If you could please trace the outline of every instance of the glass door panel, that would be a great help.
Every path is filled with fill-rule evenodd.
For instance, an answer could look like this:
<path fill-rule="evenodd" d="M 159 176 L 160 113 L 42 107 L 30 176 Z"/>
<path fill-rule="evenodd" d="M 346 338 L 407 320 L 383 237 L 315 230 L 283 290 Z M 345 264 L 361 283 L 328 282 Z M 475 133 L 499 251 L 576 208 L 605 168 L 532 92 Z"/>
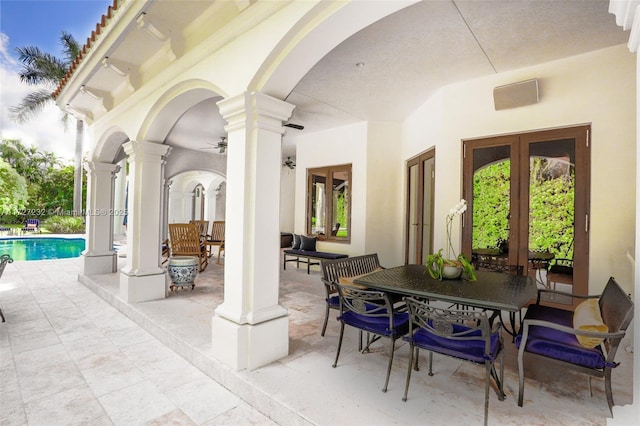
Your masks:
<path fill-rule="evenodd" d="M 334 222 L 331 229 L 331 235 L 335 237 L 348 237 L 348 219 L 350 206 L 348 205 L 349 195 L 349 171 L 336 171 L 332 173 L 332 195 L 333 199 L 332 208 L 332 217 Z"/>
<path fill-rule="evenodd" d="M 575 139 L 562 139 L 528 143 L 529 156 L 528 219 L 528 229 L 529 275 L 535 275 L 539 284 L 547 285 L 546 274 L 550 263 L 555 259 L 567 259 L 566 263 L 573 264 L 575 230 Z M 557 285 L 564 291 L 572 292 L 572 282 L 565 282 Z"/>
<path fill-rule="evenodd" d="M 590 165 L 589 125 L 568 128 L 464 141 L 463 182 L 463 196 L 467 201 L 469 214 L 463 216 L 463 252 L 478 264 L 478 260 L 520 267 L 523 273 L 536 278 L 539 286 L 558 287 L 549 281 L 547 272 L 557 259 L 567 259 L 562 265 L 570 265 L 571 280 L 557 284 L 563 290 L 583 295 L 588 293 L 588 233 Z M 577 299 L 556 302 L 577 305 Z"/>
<path fill-rule="evenodd" d="M 418 224 L 418 220 L 417 216 L 418 212 L 417 208 L 418 196 L 418 164 L 412 164 L 408 170 L 408 211 L 407 213 L 408 217 L 407 230 L 408 228 L 407 241 L 406 263 L 414 264 L 417 258 Z"/>
<path fill-rule="evenodd" d="M 422 264 L 428 254 L 433 251 L 433 210 L 435 171 L 435 151 L 431 150 L 412 159 L 407 162 L 407 194 L 405 264 Z"/>
<path fill-rule="evenodd" d="M 326 234 L 326 216 L 325 218 L 326 204 L 325 196 L 326 192 L 326 183 L 327 179 L 326 175 L 319 173 L 313 173 L 311 180 L 311 186 L 312 188 L 310 192 L 311 196 L 311 225 L 310 234 Z"/>
<path fill-rule="evenodd" d="M 433 211 L 435 170 L 435 157 L 430 157 L 421 161 L 423 173 L 422 212 L 421 231 L 422 229 L 421 248 L 420 263 L 423 263 L 427 255 L 432 253 L 433 249 Z"/>
<path fill-rule="evenodd" d="M 509 241 L 511 202 L 511 150 L 509 145 L 504 145 L 477 149 L 473 150 L 473 164 L 472 241 L 472 253 L 484 255 L 487 261 L 492 260 L 501 263 L 508 263 L 504 258 L 508 256 L 509 250 Z"/>

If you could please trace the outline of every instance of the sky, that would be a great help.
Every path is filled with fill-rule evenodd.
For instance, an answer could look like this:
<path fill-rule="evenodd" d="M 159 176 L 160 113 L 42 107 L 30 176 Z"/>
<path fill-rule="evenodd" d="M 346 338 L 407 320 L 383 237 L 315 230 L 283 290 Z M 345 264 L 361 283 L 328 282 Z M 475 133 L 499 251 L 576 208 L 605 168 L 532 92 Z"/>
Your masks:
<path fill-rule="evenodd" d="M 82 46 L 114 0 L 0 0 L 0 127 L 3 139 L 20 139 L 26 146 L 32 146 L 56 153 L 60 157 L 72 160 L 74 155 L 75 137 L 75 122 L 70 119 L 66 131 L 61 121 L 62 111 L 53 103 L 25 124 L 19 124 L 9 119 L 9 108 L 17 104 L 29 93 L 37 88 L 21 83 L 17 74 L 21 67 L 16 51 L 16 47 L 35 46 L 59 58 L 63 56 L 59 40 L 62 30 L 70 33 Z M 84 147 L 88 146 L 86 135 Z"/>

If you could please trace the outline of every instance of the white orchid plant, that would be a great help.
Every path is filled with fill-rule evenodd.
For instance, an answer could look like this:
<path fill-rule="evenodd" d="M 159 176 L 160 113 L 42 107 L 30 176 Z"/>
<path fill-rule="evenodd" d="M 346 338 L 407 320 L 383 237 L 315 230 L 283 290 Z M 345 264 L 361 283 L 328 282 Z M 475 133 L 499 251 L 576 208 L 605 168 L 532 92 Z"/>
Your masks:
<path fill-rule="evenodd" d="M 457 257 L 455 251 L 453 247 L 451 236 L 452 228 L 453 221 L 455 217 L 460 216 L 467 210 L 467 204 L 465 199 L 461 199 L 452 209 L 450 209 L 449 213 L 446 217 L 447 248 L 447 258 L 452 259 Z M 451 256 L 453 253 L 453 257 Z"/>
<path fill-rule="evenodd" d="M 429 272 L 432 277 L 440 280 L 443 278 L 442 271 L 445 265 L 460 267 L 463 269 L 463 277 L 468 280 L 475 281 L 476 277 L 474 269 L 469 260 L 463 253 L 456 255 L 453 246 L 451 236 L 453 221 L 455 217 L 460 216 L 467 210 L 467 205 L 466 200 L 461 199 L 449 212 L 446 218 L 447 250 L 447 258 L 442 255 L 442 249 L 435 253 L 428 256 L 426 260 L 426 265 Z"/>

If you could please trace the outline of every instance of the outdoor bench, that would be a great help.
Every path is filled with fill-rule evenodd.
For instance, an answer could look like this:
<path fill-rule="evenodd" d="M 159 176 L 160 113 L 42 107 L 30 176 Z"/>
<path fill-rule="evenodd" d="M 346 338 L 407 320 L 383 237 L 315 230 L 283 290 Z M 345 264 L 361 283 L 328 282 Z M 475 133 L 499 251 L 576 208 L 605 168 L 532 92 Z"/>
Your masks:
<path fill-rule="evenodd" d="M 287 262 L 296 262 L 298 269 L 301 262 L 307 264 L 307 273 L 310 274 L 310 266 L 315 265 L 320 265 L 320 260 L 330 260 L 348 258 L 348 255 L 344 254 L 305 250 L 295 249 L 286 249 L 284 252 L 284 257 L 283 266 L 285 271 Z"/>

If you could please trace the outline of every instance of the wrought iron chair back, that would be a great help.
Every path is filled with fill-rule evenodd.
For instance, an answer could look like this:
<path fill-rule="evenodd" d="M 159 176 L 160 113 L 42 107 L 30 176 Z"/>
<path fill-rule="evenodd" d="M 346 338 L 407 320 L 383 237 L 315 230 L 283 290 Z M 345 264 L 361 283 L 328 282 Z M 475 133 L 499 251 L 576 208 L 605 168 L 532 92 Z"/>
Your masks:
<path fill-rule="evenodd" d="M 409 318 L 407 312 L 397 312 L 387 293 L 379 291 L 361 289 L 350 285 L 336 284 L 339 296 L 340 314 L 338 318 L 341 324 L 341 328 L 335 361 L 333 367 L 337 366 L 343 339 L 345 324 L 361 331 L 365 331 L 374 335 L 374 339 L 368 341 L 362 352 L 367 352 L 370 345 L 381 337 L 389 337 L 389 358 L 387 372 L 383 392 L 387 390 L 392 365 L 396 340 L 406 334 L 409 328 Z"/>
<path fill-rule="evenodd" d="M 321 335 L 324 336 L 327 326 L 330 309 L 339 309 L 339 300 L 338 291 L 336 285 L 340 282 L 340 278 L 353 277 L 373 272 L 377 269 L 381 268 L 377 254 L 377 253 L 332 260 L 321 260 L 322 281 L 324 285 L 326 295 L 325 299 L 326 303 L 326 311 Z"/>
<path fill-rule="evenodd" d="M 426 302 L 412 298 L 405 299 L 409 311 L 410 321 L 410 329 L 408 335 L 403 338 L 410 343 L 410 356 L 403 400 L 406 401 L 410 382 L 414 355 L 415 351 L 415 370 L 418 370 L 419 349 L 429 350 L 429 376 L 432 376 L 433 352 L 480 364 L 485 365 L 485 399 L 484 424 L 487 425 L 490 381 L 492 377 L 497 385 L 497 392 L 500 400 L 504 399 L 503 385 L 504 367 L 504 354 L 500 323 L 496 323 L 493 329 L 486 313 L 482 311 L 445 309 L 432 306 Z M 500 365 L 500 373 L 498 377 L 495 367 L 495 361 L 499 358 Z"/>

